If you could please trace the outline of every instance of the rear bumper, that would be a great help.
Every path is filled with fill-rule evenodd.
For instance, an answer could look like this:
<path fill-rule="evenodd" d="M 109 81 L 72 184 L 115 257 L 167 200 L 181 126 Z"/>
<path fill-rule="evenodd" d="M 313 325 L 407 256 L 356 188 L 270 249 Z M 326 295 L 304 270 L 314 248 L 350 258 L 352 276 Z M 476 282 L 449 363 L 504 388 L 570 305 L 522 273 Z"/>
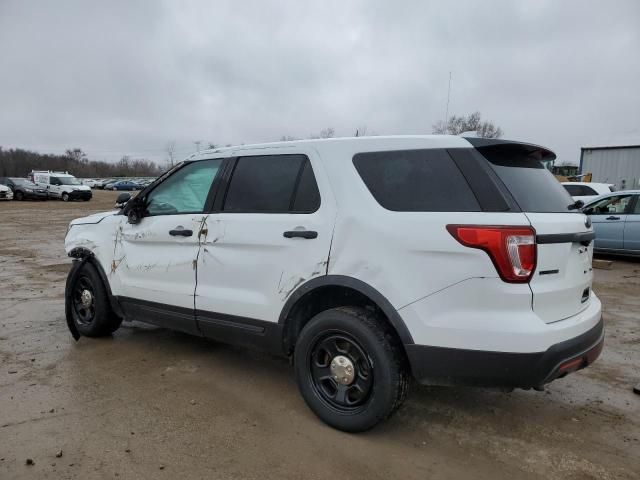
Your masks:
<path fill-rule="evenodd" d="M 421 383 L 435 385 L 464 385 L 494 387 L 513 387 L 524 388 L 539 387 L 571 372 L 584 368 L 594 362 L 601 353 L 604 340 L 604 328 L 602 316 L 598 323 L 589 330 L 580 335 L 553 345 L 543 352 L 531 353 L 517 353 L 471 350 L 419 345 L 409 345 L 405 346 L 414 377 Z"/>

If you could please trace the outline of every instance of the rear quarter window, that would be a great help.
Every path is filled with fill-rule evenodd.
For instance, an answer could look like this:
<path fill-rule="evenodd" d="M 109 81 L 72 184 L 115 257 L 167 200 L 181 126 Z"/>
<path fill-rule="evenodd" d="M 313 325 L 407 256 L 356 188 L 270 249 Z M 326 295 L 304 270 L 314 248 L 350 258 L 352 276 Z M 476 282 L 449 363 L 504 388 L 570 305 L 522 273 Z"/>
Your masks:
<path fill-rule="evenodd" d="M 353 158 L 355 168 L 372 195 L 381 206 L 391 211 L 426 212 L 481 211 L 480 206 L 463 175 L 445 150 L 433 149 L 357 153 Z"/>

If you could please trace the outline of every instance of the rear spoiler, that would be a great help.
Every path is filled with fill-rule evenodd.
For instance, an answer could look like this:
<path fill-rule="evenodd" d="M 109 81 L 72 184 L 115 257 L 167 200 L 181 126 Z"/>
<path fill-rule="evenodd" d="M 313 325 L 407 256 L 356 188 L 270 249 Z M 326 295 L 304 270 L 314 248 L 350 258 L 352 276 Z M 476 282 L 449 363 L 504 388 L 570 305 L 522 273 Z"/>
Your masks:
<path fill-rule="evenodd" d="M 541 161 L 548 161 L 556 159 L 556 154 L 552 151 L 544 147 L 538 145 L 514 141 L 498 139 L 492 139 L 476 137 L 462 137 L 466 140 L 473 146 L 482 152 L 484 150 L 490 151 L 501 154 L 514 154 L 523 155 Z"/>

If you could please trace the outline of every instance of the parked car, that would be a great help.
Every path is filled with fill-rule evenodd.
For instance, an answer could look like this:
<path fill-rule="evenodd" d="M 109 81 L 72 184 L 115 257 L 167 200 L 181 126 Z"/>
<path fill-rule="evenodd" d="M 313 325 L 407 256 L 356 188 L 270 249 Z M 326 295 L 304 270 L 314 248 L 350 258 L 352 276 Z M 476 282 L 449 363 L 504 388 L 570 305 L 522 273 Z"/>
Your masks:
<path fill-rule="evenodd" d="M 640 255 L 640 190 L 626 190 L 613 193 L 600 197 L 584 206 L 583 211 L 590 217 L 595 233 L 595 251 L 601 253 L 609 253 L 635 256 Z"/>
<path fill-rule="evenodd" d="M 170 170 L 135 198 L 124 192 L 117 198 L 123 209 L 73 220 L 65 238 L 65 250 L 75 260 L 66 284 L 66 318 L 73 336 L 104 336 L 116 331 L 123 320 L 139 320 L 197 335 L 257 348 L 292 357 L 297 384 L 306 403 L 323 421 L 343 431 L 365 431 L 391 415 L 405 400 L 411 374 L 421 383 L 432 385 L 458 384 L 542 389 L 545 384 L 594 362 L 602 349 L 604 334 L 600 302 L 592 290 L 592 231 L 585 216 L 541 162 L 556 156 L 544 147 L 514 142 L 453 136 L 408 136 L 313 140 L 238 147 L 202 152 Z"/>
<path fill-rule="evenodd" d="M 602 195 L 615 191 L 614 185 L 606 183 L 582 182 L 562 182 L 562 184 L 567 191 L 572 197 L 576 201 L 580 200 L 586 203 Z"/>
<path fill-rule="evenodd" d="M 19 200 L 29 199 L 46 200 L 48 196 L 46 189 L 38 186 L 28 179 L 16 177 L 0 177 L 0 184 L 6 185 L 12 190 L 14 199 Z"/>
<path fill-rule="evenodd" d="M 128 180 L 122 180 L 114 182 L 105 185 L 105 190 L 111 190 L 128 191 L 139 190 L 140 188 L 138 184 Z"/>
<path fill-rule="evenodd" d="M 103 182 L 101 188 L 104 190 L 109 190 L 111 184 L 118 182 L 123 180 L 121 178 L 118 178 L 114 179 L 109 179 Z"/>
<path fill-rule="evenodd" d="M 36 185 L 47 190 L 48 196 L 52 198 L 58 198 L 66 202 L 72 200 L 78 199 L 86 201 L 92 199 L 92 193 L 89 187 L 81 184 L 79 180 L 66 172 L 40 171 L 32 171 L 29 176 Z"/>
<path fill-rule="evenodd" d="M 13 193 L 11 189 L 6 185 L 4 185 L 0 183 L 0 200 L 12 200 L 13 198 Z"/>
<path fill-rule="evenodd" d="M 106 185 L 111 182 L 115 182 L 121 179 L 111 178 L 103 178 L 105 179 L 100 179 L 96 181 L 94 189 L 95 188 L 100 189 L 104 189 L 105 185 Z"/>
<path fill-rule="evenodd" d="M 98 179 L 92 179 L 88 178 L 86 179 L 82 179 L 81 182 L 82 184 L 87 186 L 91 188 L 96 188 L 96 185 L 98 181 Z"/>

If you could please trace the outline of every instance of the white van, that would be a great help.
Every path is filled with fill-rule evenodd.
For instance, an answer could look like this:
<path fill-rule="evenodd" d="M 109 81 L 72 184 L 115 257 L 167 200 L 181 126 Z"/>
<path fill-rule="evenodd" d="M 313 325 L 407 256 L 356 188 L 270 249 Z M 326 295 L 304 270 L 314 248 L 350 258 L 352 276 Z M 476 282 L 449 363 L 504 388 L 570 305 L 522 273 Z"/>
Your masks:
<path fill-rule="evenodd" d="M 31 180 L 39 186 L 47 189 L 48 196 L 51 198 L 58 198 L 64 201 L 79 199 L 86 201 L 90 200 L 92 196 L 91 188 L 81 183 L 78 179 L 66 172 L 42 171 L 32 171 L 29 176 Z"/>

